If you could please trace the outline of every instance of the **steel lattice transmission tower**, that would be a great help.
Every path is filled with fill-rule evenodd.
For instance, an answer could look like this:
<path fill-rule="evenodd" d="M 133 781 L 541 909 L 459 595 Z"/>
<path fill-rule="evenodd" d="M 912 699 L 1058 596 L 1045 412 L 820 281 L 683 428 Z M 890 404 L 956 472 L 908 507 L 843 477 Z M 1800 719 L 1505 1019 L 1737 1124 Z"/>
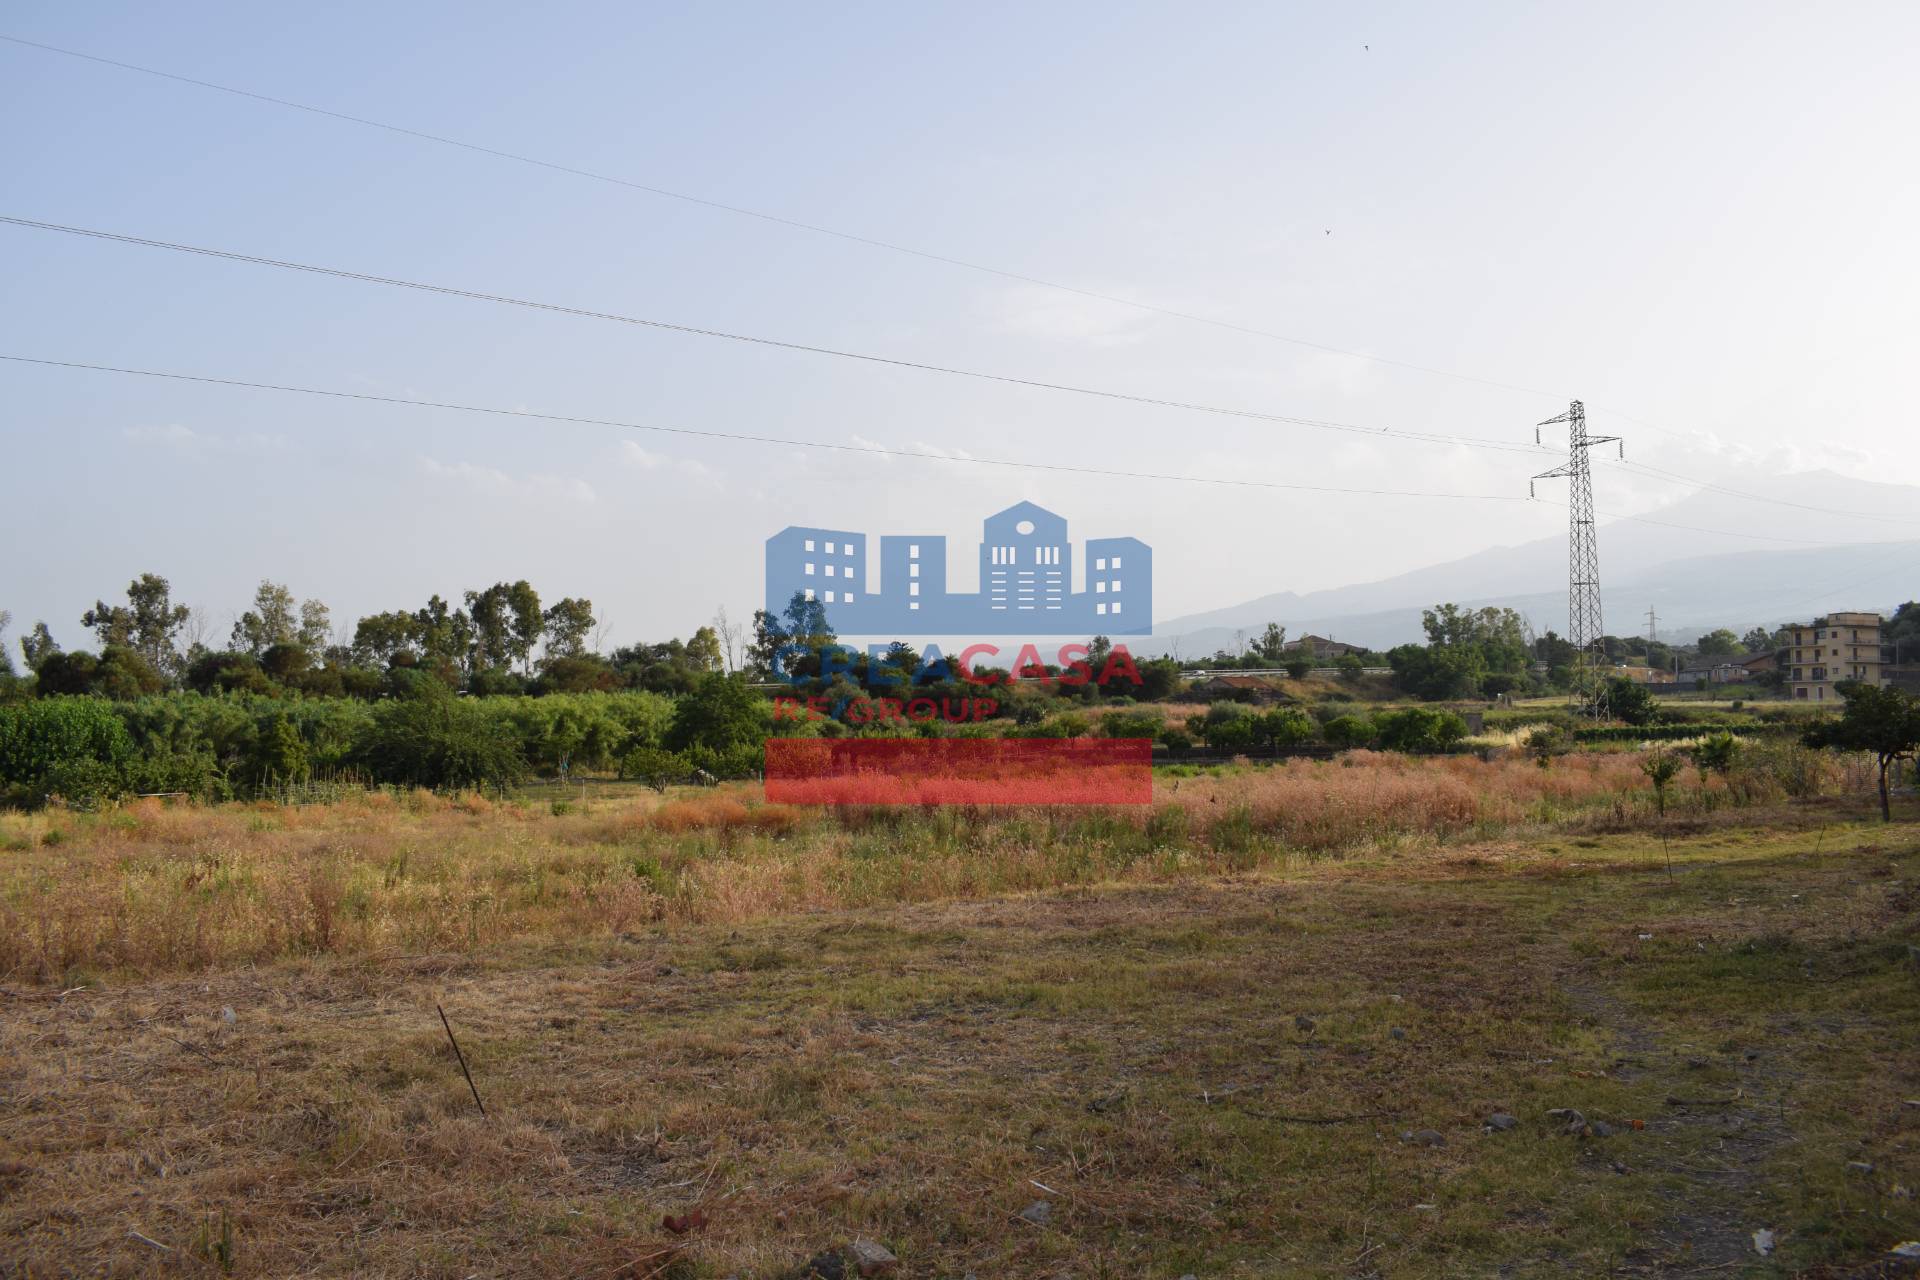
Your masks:
<path fill-rule="evenodd" d="M 1577 694 L 1598 714 L 1605 714 L 1605 683 L 1597 677 L 1605 664 L 1604 637 L 1594 504 L 1588 450 L 1593 445 L 1620 441 L 1621 437 L 1588 435 L 1583 402 L 1574 399 L 1567 412 L 1537 425 L 1569 424 L 1569 450 L 1567 462 L 1532 479 L 1569 478 L 1569 639 L 1575 649 L 1574 681 Z"/>

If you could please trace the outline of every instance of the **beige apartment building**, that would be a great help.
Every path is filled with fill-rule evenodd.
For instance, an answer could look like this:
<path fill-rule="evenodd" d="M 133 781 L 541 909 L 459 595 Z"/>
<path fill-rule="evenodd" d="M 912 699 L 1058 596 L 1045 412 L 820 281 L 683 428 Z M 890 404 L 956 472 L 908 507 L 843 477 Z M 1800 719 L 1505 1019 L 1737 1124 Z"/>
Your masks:
<path fill-rule="evenodd" d="M 1814 619 L 1812 623 L 1790 625 L 1789 649 L 1783 656 L 1786 682 L 1796 700 L 1839 702 L 1836 686 L 1851 680 L 1878 686 L 1887 684 L 1881 633 L 1882 619 L 1878 613 L 1842 612 Z"/>

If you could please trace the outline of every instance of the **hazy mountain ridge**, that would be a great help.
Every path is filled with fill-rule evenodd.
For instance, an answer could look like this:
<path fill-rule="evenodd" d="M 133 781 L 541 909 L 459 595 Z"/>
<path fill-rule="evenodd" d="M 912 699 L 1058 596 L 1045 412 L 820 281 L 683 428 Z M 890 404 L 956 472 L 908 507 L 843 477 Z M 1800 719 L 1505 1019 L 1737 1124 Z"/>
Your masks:
<path fill-rule="evenodd" d="M 1739 630 L 1842 608 L 1890 609 L 1900 601 L 1920 596 L 1920 488 L 1859 480 L 1822 471 L 1750 481 L 1730 487 L 1776 500 L 1773 504 L 1704 489 L 1640 519 L 1603 522 L 1599 533 L 1606 629 L 1615 634 L 1645 633 L 1647 607 L 1656 609 L 1662 638 L 1688 638 L 1721 625 Z M 1256 633 L 1272 620 L 1295 635 L 1311 632 L 1377 648 L 1422 638 L 1420 611 L 1441 601 L 1510 607 L 1526 615 L 1537 630 L 1566 631 L 1566 543 L 1563 536 L 1504 546 L 1378 581 L 1307 593 L 1278 592 L 1230 607 L 1162 621 L 1136 651 L 1197 657 L 1237 645 L 1235 632 Z M 1772 537 L 1827 543 L 1813 547 L 1755 541 Z M 1861 513 L 1841 515 L 1779 504 L 1788 502 Z"/>

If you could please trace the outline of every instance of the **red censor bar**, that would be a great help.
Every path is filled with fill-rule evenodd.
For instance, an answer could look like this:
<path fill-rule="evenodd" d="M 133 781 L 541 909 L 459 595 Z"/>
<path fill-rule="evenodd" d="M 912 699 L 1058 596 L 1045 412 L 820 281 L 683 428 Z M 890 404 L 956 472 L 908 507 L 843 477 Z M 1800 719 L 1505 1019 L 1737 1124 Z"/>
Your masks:
<path fill-rule="evenodd" d="M 778 738 L 766 740 L 765 797 L 772 803 L 849 806 L 918 805 L 1148 805 L 1152 799 L 1152 739 L 1058 738 Z"/>

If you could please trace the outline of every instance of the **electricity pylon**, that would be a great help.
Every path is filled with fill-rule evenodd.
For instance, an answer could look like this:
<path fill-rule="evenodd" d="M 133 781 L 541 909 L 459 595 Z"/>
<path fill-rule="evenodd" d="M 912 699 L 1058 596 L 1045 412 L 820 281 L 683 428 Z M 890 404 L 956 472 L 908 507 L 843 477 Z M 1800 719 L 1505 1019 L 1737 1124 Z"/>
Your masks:
<path fill-rule="evenodd" d="M 1621 437 L 1588 435 L 1583 402 L 1574 399 L 1567 412 L 1537 425 L 1536 443 L 1540 442 L 1538 427 L 1566 422 L 1570 428 L 1568 461 L 1532 480 L 1566 477 L 1570 480 L 1569 567 L 1569 639 L 1575 648 L 1574 683 L 1576 694 L 1595 715 L 1606 715 L 1606 684 L 1599 674 L 1605 664 L 1604 635 L 1592 482 L 1587 450 L 1594 445 L 1621 441 Z"/>

